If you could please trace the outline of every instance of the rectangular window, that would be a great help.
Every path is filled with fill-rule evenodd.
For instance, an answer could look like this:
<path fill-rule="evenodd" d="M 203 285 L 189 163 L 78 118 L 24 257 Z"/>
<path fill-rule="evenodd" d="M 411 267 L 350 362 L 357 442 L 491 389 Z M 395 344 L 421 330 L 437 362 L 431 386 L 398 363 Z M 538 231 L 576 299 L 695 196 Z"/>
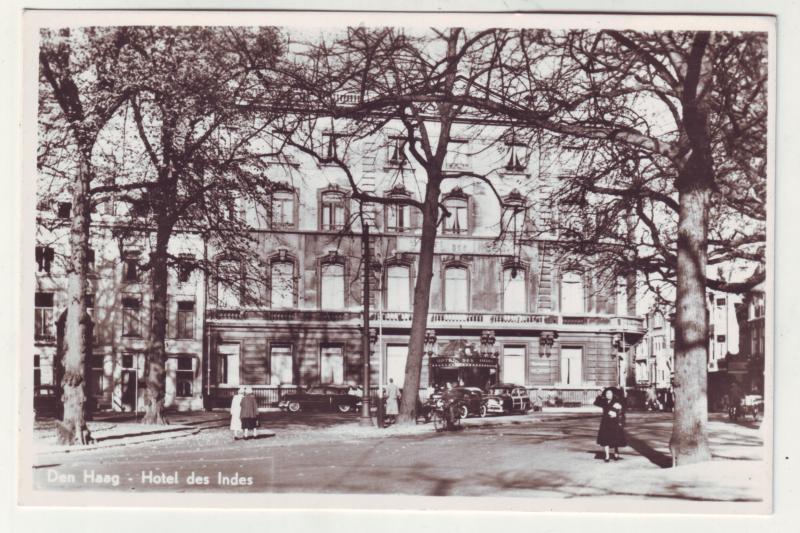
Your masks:
<path fill-rule="evenodd" d="M 324 384 L 340 384 L 344 383 L 344 365 L 343 350 L 342 346 L 321 346 L 320 382 Z"/>
<path fill-rule="evenodd" d="M 61 219 L 71 219 L 71 202 L 59 202 L 58 205 L 57 216 Z"/>
<path fill-rule="evenodd" d="M 123 266 L 124 270 L 123 274 L 125 282 L 139 282 L 139 267 L 138 262 L 139 258 L 139 254 L 126 254 L 123 261 Z"/>
<path fill-rule="evenodd" d="M 410 268 L 406 266 L 390 266 L 387 270 L 387 284 L 386 293 L 387 297 L 386 308 L 390 310 L 402 311 L 406 311 L 410 310 L 410 282 Z"/>
<path fill-rule="evenodd" d="M 565 385 L 581 385 L 583 381 L 582 374 L 582 348 L 565 348 L 561 348 L 561 382 Z"/>
<path fill-rule="evenodd" d="M 178 273 L 178 279 L 179 283 L 189 283 L 191 275 L 194 268 L 194 256 L 191 254 L 182 254 L 179 256 Z"/>
<path fill-rule="evenodd" d="M 294 194 L 288 191 L 281 191 L 273 193 L 271 201 L 272 215 L 272 225 L 273 229 L 282 229 L 294 227 Z"/>
<path fill-rule="evenodd" d="M 141 315 L 141 305 L 139 297 L 122 297 L 123 315 L 123 337 L 141 337 L 142 332 Z"/>
<path fill-rule="evenodd" d="M 270 367 L 271 385 L 275 386 L 280 385 L 294 384 L 293 360 L 292 353 L 292 345 L 272 345 L 270 348 Z"/>
<path fill-rule="evenodd" d="M 408 346 L 404 345 L 388 345 L 387 350 L 386 378 L 387 382 L 390 377 L 398 387 L 402 388 L 404 384 L 405 373 L 408 350 Z"/>
<path fill-rule="evenodd" d="M 403 137 L 390 137 L 389 142 L 387 160 L 390 165 L 397 166 L 401 166 L 406 162 L 405 147 L 406 139 Z"/>
<path fill-rule="evenodd" d="M 469 234 L 468 211 L 468 201 L 459 199 L 445 200 L 445 206 L 450 216 L 445 217 L 443 223 L 443 233 L 448 234 Z"/>
<path fill-rule="evenodd" d="M 522 313 L 526 312 L 526 291 L 525 272 L 519 269 L 513 268 L 506 268 L 503 272 L 503 311 L 506 313 Z"/>
<path fill-rule="evenodd" d="M 176 338 L 181 339 L 190 339 L 194 338 L 194 329 L 195 305 L 193 301 L 182 301 L 178 303 L 176 327 Z"/>
<path fill-rule="evenodd" d="M 37 246 L 35 251 L 36 261 L 38 269 L 38 272 L 50 273 L 52 264 L 54 259 L 54 248 L 47 246 Z"/>
<path fill-rule="evenodd" d="M 240 306 L 240 299 L 241 267 L 237 261 L 221 261 L 218 265 L 217 292 L 217 306 L 221 308 L 235 308 Z"/>
<path fill-rule="evenodd" d="M 450 311 L 464 311 L 468 310 L 468 276 L 466 268 L 445 268 L 445 310 Z"/>
<path fill-rule="evenodd" d="M 511 383 L 519 385 L 526 385 L 525 350 L 524 346 L 507 346 L 503 348 L 502 375 L 502 381 L 505 383 Z"/>
<path fill-rule="evenodd" d="M 405 232 L 411 229 L 410 216 L 410 206 L 406 205 L 386 205 L 386 219 L 387 231 L 394 232 Z"/>
<path fill-rule="evenodd" d="M 42 385 L 41 380 L 41 376 L 40 355 L 34 355 L 33 374 L 34 372 L 34 389 L 35 393 L 38 393 L 41 386 Z"/>
<path fill-rule="evenodd" d="M 340 309 L 344 308 L 344 267 L 340 264 L 324 264 L 321 269 L 321 283 L 322 287 L 321 294 L 321 309 Z"/>
<path fill-rule="evenodd" d="M 294 305 L 294 264 L 289 262 L 274 262 L 271 267 L 271 306 L 274 308 L 292 308 Z"/>
<path fill-rule="evenodd" d="M 217 380 L 220 385 L 237 386 L 240 384 L 239 344 L 221 344 L 218 348 L 218 355 Z"/>
<path fill-rule="evenodd" d="M 344 228 L 346 215 L 345 202 L 345 198 L 343 194 L 334 192 L 335 193 L 323 193 L 321 201 L 321 229 L 327 231 L 340 230 Z"/>
<path fill-rule="evenodd" d="M 35 292 L 35 339 L 48 340 L 54 338 L 54 294 L 51 292 Z"/>
<path fill-rule="evenodd" d="M 90 247 L 87 251 L 86 260 L 87 269 L 90 273 L 95 271 L 95 250 Z"/>
<path fill-rule="evenodd" d="M 584 295 L 583 280 L 581 274 L 569 272 L 563 275 L 561 283 L 561 302 L 563 314 L 576 313 L 584 313 Z"/>
<path fill-rule="evenodd" d="M 177 360 L 175 380 L 175 393 L 176 397 L 193 397 L 194 372 L 194 358 L 190 356 L 178 356 Z"/>

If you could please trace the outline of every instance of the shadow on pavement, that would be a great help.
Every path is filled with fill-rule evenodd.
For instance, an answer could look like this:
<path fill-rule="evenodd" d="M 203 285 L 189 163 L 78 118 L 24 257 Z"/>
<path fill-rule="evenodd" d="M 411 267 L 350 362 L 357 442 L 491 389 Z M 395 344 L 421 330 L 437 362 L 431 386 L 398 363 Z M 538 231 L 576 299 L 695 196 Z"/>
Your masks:
<path fill-rule="evenodd" d="M 649 460 L 653 464 L 661 468 L 672 468 L 672 457 L 653 448 L 644 441 L 626 432 L 626 438 L 629 446 L 638 453 Z"/>

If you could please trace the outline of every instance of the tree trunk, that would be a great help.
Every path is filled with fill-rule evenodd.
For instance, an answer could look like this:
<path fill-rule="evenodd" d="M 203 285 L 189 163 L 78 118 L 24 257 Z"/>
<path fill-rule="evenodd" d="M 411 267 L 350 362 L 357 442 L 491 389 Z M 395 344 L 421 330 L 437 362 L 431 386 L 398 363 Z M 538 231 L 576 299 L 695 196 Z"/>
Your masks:
<path fill-rule="evenodd" d="M 168 315 L 168 278 L 167 251 L 170 231 L 159 225 L 156 237 L 156 244 L 150 258 L 151 270 L 152 297 L 151 302 L 152 321 L 148 333 L 148 346 L 145 379 L 146 383 L 145 412 L 141 423 L 146 424 L 162 425 L 168 424 L 164 411 L 166 377 L 165 368 L 165 345 Z"/>
<path fill-rule="evenodd" d="M 416 411 L 422 364 L 430 298 L 430 291 L 433 269 L 434 249 L 439 211 L 439 202 L 440 188 L 438 176 L 429 176 L 423 208 L 422 230 L 418 271 L 414 291 L 413 312 L 409 343 L 409 352 L 406 365 L 403 391 L 397 424 L 416 424 Z"/>
<path fill-rule="evenodd" d="M 708 188 L 699 186 L 681 190 L 678 230 L 678 260 L 677 271 L 675 368 L 673 433 L 670 442 L 674 466 L 710 460 L 711 456 L 707 434 L 707 363 L 708 321 L 706 301 L 707 228 Z"/>
<path fill-rule="evenodd" d="M 79 172 L 72 188 L 72 215 L 69 240 L 70 252 L 66 265 L 67 281 L 67 313 L 64 327 L 63 346 L 63 361 L 62 396 L 63 414 L 62 419 L 57 425 L 57 442 L 63 445 L 87 444 L 91 438 L 85 420 L 86 390 L 85 371 L 88 317 L 86 310 L 86 259 L 88 251 L 90 219 L 90 154 L 82 153 L 79 165 Z"/>

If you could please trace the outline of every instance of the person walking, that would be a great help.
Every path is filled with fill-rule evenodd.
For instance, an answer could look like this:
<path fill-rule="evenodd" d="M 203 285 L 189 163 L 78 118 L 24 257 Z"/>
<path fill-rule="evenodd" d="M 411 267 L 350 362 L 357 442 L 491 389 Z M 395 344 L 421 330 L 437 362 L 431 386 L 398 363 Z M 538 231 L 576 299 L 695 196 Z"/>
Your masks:
<path fill-rule="evenodd" d="M 624 403 L 621 394 L 613 387 L 607 387 L 603 391 L 594 401 L 594 405 L 602 408 L 603 412 L 597 438 L 597 443 L 604 448 L 604 461 L 609 462 L 611 458 L 610 455 L 610 448 L 614 447 L 614 454 L 613 459 L 616 461 L 620 459 L 619 452 L 619 448 L 627 445 L 624 432 Z"/>
<path fill-rule="evenodd" d="M 237 392 L 233 397 L 231 402 L 230 411 L 231 420 L 230 421 L 230 429 L 233 433 L 234 440 L 241 438 L 242 426 L 241 417 L 241 404 L 244 393 L 244 387 L 240 387 Z"/>
<path fill-rule="evenodd" d="M 394 423 L 399 412 L 399 408 L 398 401 L 401 395 L 398 387 L 394 383 L 392 378 L 389 378 L 387 386 L 386 407 L 386 416 L 390 419 L 390 423 Z"/>
<path fill-rule="evenodd" d="M 257 436 L 256 423 L 258 415 L 257 405 L 252 388 L 248 386 L 245 389 L 245 394 L 241 401 L 241 408 L 240 413 L 241 423 L 245 439 L 249 438 L 248 435 L 248 431 L 252 430 L 254 439 Z"/>

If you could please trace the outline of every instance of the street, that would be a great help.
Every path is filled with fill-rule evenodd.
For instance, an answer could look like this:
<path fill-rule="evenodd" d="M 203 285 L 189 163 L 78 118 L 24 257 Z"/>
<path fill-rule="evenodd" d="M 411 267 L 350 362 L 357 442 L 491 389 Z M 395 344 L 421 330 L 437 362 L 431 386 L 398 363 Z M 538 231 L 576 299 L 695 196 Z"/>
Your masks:
<path fill-rule="evenodd" d="M 321 428 L 303 428 L 301 419 L 280 413 L 262 415 L 262 427 L 276 432 L 274 436 L 235 442 L 223 424 L 211 424 L 197 435 L 185 438 L 82 452 L 49 454 L 36 459 L 33 478 L 37 489 L 194 492 L 205 491 L 297 492 L 483 496 L 517 496 L 558 498 L 615 496 L 720 501 L 760 501 L 763 480 L 770 477 L 763 459 L 763 443 L 756 423 L 733 423 L 720 415 L 712 415 L 710 429 L 714 462 L 671 469 L 667 446 L 671 430 L 671 414 L 630 413 L 628 417 L 628 447 L 623 448 L 621 461 L 605 463 L 595 442 L 599 417 L 591 415 L 552 417 L 502 417 L 470 420 L 462 431 L 436 434 L 430 424 L 408 428 L 408 433 L 372 430 L 367 437 L 353 422 L 353 416 L 304 414 L 300 416 L 320 422 Z M 348 421 L 339 428 L 337 421 Z"/>

